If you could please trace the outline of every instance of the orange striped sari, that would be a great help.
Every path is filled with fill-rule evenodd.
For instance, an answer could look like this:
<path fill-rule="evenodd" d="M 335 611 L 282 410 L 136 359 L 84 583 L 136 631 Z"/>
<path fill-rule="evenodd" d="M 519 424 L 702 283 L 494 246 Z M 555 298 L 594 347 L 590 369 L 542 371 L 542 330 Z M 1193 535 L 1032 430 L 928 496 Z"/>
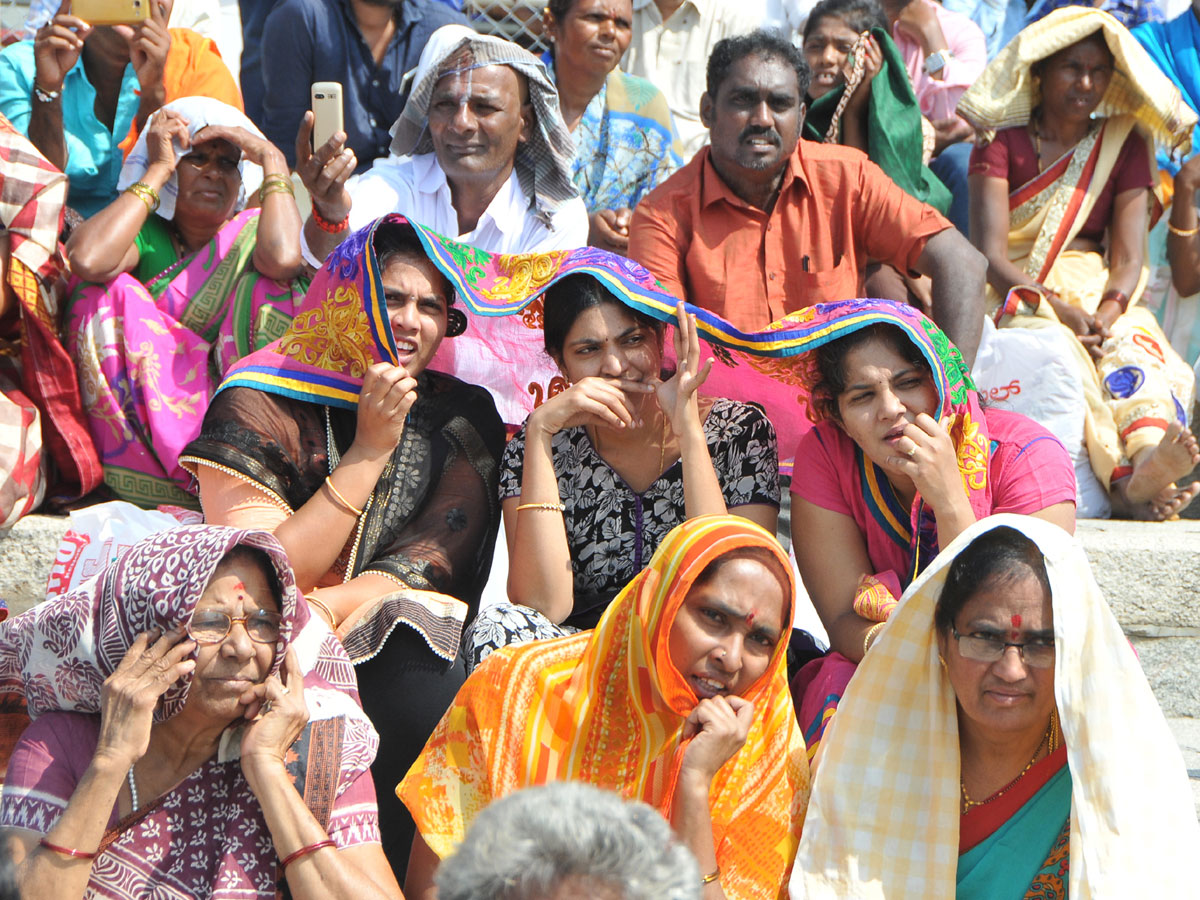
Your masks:
<path fill-rule="evenodd" d="M 692 583 L 711 561 L 738 547 L 771 548 L 789 574 L 791 565 L 773 537 L 749 521 L 729 515 L 693 518 L 667 535 L 649 564 L 616 598 L 594 630 L 563 638 L 507 647 L 492 654 L 469 678 L 397 791 L 414 817 L 422 837 L 441 858 L 452 852 L 481 808 L 521 788 L 556 780 L 580 780 L 649 803 L 670 819 L 676 779 L 687 742 L 681 738 L 684 721 L 699 700 L 669 659 L 668 634 Z M 754 704 L 755 715 L 744 747 L 719 770 L 711 786 L 710 810 L 722 885 L 728 898 L 785 898 L 809 795 L 809 772 L 786 680 L 786 641 L 780 640 L 765 674 L 742 695 Z M 787 596 L 784 625 L 791 624 L 794 591 Z"/>

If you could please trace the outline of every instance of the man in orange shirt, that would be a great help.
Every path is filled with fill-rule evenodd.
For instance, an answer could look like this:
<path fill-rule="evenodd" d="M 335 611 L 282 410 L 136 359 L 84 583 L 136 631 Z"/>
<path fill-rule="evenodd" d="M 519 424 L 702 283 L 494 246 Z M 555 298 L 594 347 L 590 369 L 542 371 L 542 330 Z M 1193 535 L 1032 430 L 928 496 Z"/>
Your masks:
<path fill-rule="evenodd" d="M 710 131 L 710 145 L 640 202 L 633 216 L 628 254 L 653 272 L 667 290 L 721 316 L 743 331 L 759 330 L 795 309 L 860 296 L 863 268 L 872 259 L 931 276 L 933 316 L 970 362 L 974 358 L 983 324 L 986 261 L 940 213 L 903 192 L 864 153 L 849 147 L 799 141 L 810 72 L 802 54 L 790 42 L 761 31 L 717 42 L 707 66 L 707 90 L 701 101 L 701 118 Z"/>

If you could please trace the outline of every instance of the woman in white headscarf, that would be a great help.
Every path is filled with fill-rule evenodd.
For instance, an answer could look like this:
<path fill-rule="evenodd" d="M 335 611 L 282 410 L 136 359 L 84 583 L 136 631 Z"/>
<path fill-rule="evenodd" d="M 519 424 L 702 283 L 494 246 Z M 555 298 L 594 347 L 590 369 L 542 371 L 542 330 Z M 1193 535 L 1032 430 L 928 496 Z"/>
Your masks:
<path fill-rule="evenodd" d="M 1056 526 L 1030 517 L 1003 515 L 984 519 L 964 531 L 911 587 L 857 672 L 824 739 L 791 888 L 792 899 L 954 897 L 960 900 L 1020 900 L 1027 897 L 1180 897 L 1194 894 L 1194 878 L 1181 863 L 1200 847 L 1200 830 L 1180 752 L 1137 661 L 1092 575 L 1081 544 Z"/>
<path fill-rule="evenodd" d="M 123 193 L 74 232 L 66 247 L 75 282 L 66 328 L 68 348 L 77 368 L 90 430 L 101 456 L 107 485 L 119 498 L 150 507 L 165 502 L 196 506 L 187 490 L 191 477 L 177 465 L 180 450 L 198 434 L 206 406 L 222 374 L 235 360 L 283 335 L 305 294 L 299 246 L 300 221 L 285 158 L 240 111 L 212 98 L 188 97 L 167 104 L 153 116 L 124 165 L 118 183 Z"/>

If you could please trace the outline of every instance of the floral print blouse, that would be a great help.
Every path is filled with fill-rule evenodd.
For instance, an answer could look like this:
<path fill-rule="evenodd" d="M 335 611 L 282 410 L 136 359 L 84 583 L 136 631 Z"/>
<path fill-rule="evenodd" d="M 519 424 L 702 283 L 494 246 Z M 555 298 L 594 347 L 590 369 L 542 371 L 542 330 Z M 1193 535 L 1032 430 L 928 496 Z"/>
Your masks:
<path fill-rule="evenodd" d="M 551 449 L 560 497 L 567 508 L 564 515 L 574 574 L 575 608 L 564 624 L 580 628 L 592 628 L 614 596 L 647 562 L 666 534 L 685 519 L 682 465 L 677 459 L 644 493 L 636 494 L 597 453 L 584 426 L 561 430 L 552 438 Z M 759 405 L 717 398 L 702 426 L 727 508 L 753 504 L 780 505 L 778 453 L 774 428 Z M 523 427 L 508 444 L 501 463 L 500 500 L 521 495 L 525 432 Z"/>

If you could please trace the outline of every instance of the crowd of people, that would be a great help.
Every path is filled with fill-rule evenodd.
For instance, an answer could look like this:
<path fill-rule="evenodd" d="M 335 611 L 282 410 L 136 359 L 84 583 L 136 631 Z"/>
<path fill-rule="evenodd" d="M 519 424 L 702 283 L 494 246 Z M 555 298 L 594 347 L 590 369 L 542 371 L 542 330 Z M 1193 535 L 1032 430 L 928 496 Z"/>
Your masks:
<path fill-rule="evenodd" d="M 244 35 L 236 78 L 189 2 L 160 0 L 136 23 L 91 24 L 62 2 L 34 2 L 27 35 L 0 53 L 0 530 L 29 513 L 105 509 L 112 558 L 0 625 L 0 894 L 8 864 L 20 897 L 387 898 L 987 898 L 1188 895 L 1187 867 L 1143 862 L 1194 853 L 1200 833 L 1182 760 L 1146 680 L 1073 535 L 1088 479 L 1116 516 L 1167 522 L 1199 496 L 1195 342 L 1177 312 L 1199 302 L 1200 0 L 1168 22 L 1153 3 L 823 0 L 762 29 L 762 10 L 719 0 L 552 0 L 539 21 L 545 54 L 477 27 L 452 0 L 292 0 L 242 5 Z M 340 82 L 344 124 L 318 145 L 310 85 Z M 1076 431 L 1030 400 L 1041 371 L 1074 406 Z"/>

